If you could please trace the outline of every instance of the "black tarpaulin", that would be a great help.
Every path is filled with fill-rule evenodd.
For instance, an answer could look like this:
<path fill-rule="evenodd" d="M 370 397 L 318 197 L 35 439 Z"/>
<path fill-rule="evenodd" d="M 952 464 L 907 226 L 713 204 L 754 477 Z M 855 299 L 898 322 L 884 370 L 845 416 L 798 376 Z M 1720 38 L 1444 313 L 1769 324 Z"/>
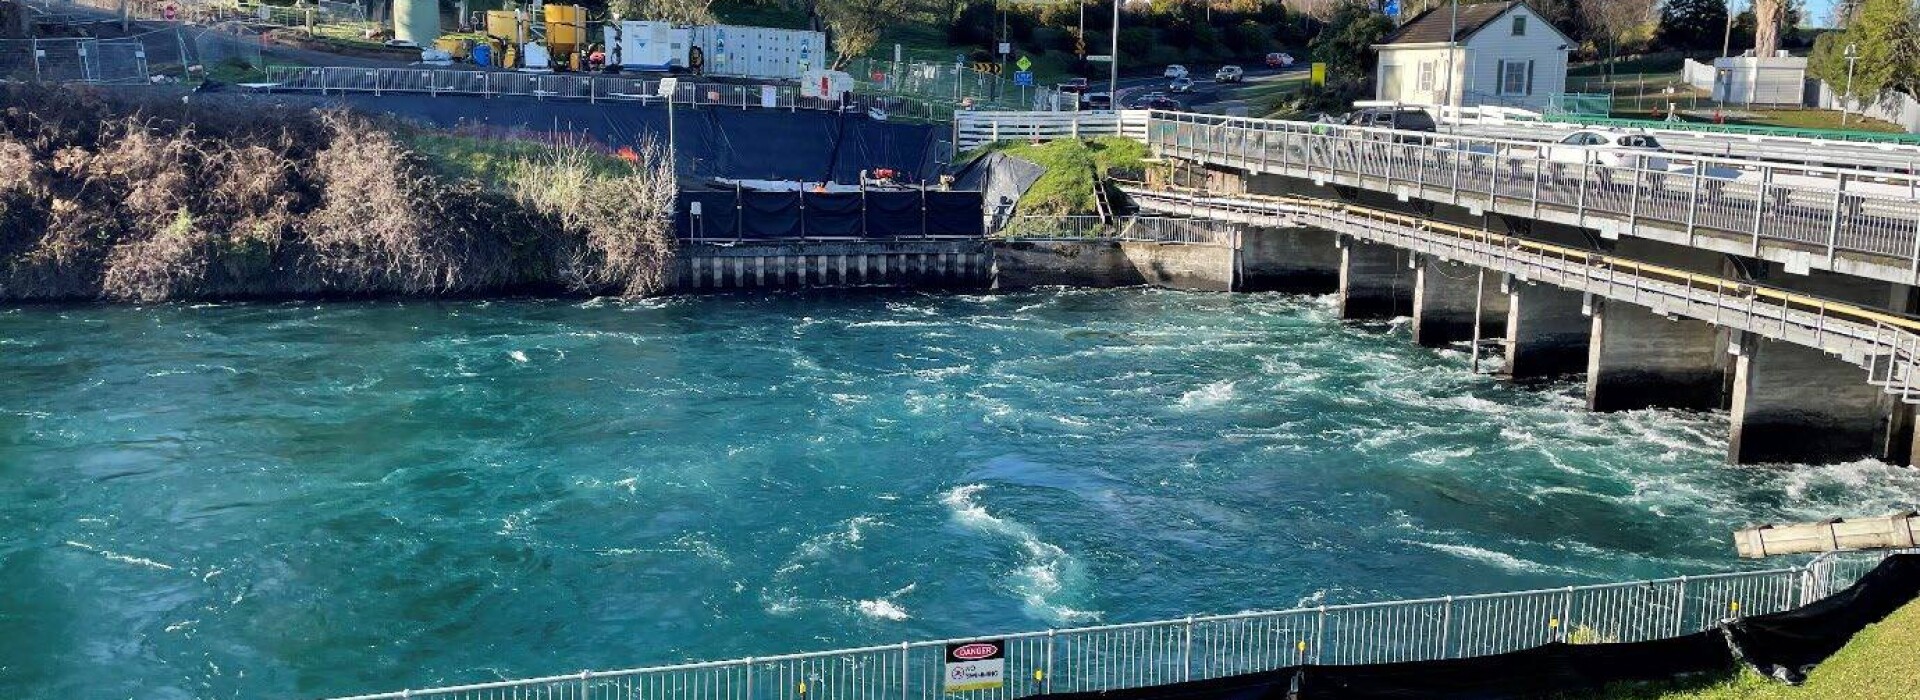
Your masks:
<path fill-rule="evenodd" d="M 796 192 L 768 192 L 748 191 L 740 194 L 742 205 L 741 238 L 746 239 L 784 239 L 801 237 L 801 225 L 800 194 Z"/>
<path fill-rule="evenodd" d="M 1789 611 L 1740 619 L 1725 626 L 1727 637 L 1745 662 L 1764 675 L 1798 679 L 1807 667 L 1816 664 L 1836 652 L 1864 627 L 1879 621 L 1920 596 L 1920 554 L 1903 554 L 1890 557 L 1851 586 L 1822 599 Z"/>
<path fill-rule="evenodd" d="M 804 219 L 804 233 L 808 237 L 858 238 L 862 233 L 863 224 L 861 192 L 809 192 L 804 195 L 805 214 Z"/>
<path fill-rule="evenodd" d="M 686 239 L 715 239 L 732 240 L 738 238 L 738 200 L 735 192 L 684 192 L 679 195 L 676 214 L 678 235 Z M 692 214 L 695 202 L 699 204 L 700 215 L 696 217 Z"/>
<path fill-rule="evenodd" d="M 929 191 L 924 193 L 926 198 L 926 235 L 939 237 L 980 237 L 985 235 L 981 192 L 975 191 Z"/>
<path fill-rule="evenodd" d="M 1886 560 L 1854 585 L 1820 601 L 1787 612 L 1751 617 L 1711 630 L 1672 638 L 1620 644 L 1548 644 L 1505 654 L 1444 660 L 1343 666 L 1300 665 L 1215 679 L 1137 688 L 1037 696 L 1049 700 L 1471 700 L 1538 697 L 1589 692 L 1614 682 L 1663 680 L 1686 674 L 1720 672 L 1733 668 L 1737 653 L 1769 675 L 1778 667 L 1797 673 L 1831 655 L 1861 629 L 1920 597 L 1920 555 L 1897 555 Z"/>
<path fill-rule="evenodd" d="M 921 192 L 917 191 L 873 191 L 866 193 L 865 214 L 866 236 L 870 238 L 886 238 L 917 237 L 922 235 Z"/>

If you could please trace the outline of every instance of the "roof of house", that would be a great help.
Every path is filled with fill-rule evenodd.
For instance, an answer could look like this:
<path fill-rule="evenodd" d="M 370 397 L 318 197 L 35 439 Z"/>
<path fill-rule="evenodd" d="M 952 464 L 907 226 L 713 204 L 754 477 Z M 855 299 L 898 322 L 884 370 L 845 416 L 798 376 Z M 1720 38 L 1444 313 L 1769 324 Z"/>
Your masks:
<path fill-rule="evenodd" d="M 1491 2 L 1459 6 L 1458 15 L 1458 33 L 1454 34 L 1451 7 L 1444 5 L 1431 7 L 1408 21 L 1382 39 L 1379 45 L 1395 45 L 1445 43 L 1450 40 L 1450 34 L 1457 41 L 1464 41 L 1481 29 L 1492 23 L 1511 9 L 1524 4 L 1519 0 L 1510 0 L 1505 2 Z"/>

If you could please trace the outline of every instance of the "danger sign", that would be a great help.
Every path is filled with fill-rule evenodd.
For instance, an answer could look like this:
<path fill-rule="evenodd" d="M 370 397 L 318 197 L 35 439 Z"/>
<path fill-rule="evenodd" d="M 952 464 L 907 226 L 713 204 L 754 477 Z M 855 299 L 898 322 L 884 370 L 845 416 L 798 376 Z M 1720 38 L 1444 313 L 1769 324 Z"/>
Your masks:
<path fill-rule="evenodd" d="M 946 658 L 945 691 L 951 693 L 1002 688 L 1005 684 L 1005 657 L 1003 639 L 946 644 Z"/>

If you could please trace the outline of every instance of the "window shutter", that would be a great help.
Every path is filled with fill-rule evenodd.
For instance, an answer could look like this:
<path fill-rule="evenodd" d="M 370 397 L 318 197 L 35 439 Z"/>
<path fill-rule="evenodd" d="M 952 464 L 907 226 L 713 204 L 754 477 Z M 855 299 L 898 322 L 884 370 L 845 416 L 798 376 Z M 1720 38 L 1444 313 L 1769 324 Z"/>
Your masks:
<path fill-rule="evenodd" d="M 1534 75 L 1534 66 L 1535 62 L 1532 60 L 1528 60 L 1526 66 L 1526 78 L 1524 95 L 1529 96 L 1533 95 Z"/>

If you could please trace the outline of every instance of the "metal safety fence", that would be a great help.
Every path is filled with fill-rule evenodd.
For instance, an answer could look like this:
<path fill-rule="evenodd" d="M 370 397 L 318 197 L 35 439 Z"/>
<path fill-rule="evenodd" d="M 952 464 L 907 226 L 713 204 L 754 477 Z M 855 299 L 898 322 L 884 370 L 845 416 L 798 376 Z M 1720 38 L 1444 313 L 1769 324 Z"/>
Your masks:
<path fill-rule="evenodd" d="M 1031 215 L 1010 217 L 993 236 L 1011 240 L 1097 240 L 1226 246 L 1237 245 L 1240 227 L 1235 224 L 1202 217 L 1144 215 L 1110 218 L 1092 215 L 1074 215 L 1058 216 Z"/>
<path fill-rule="evenodd" d="M 1001 700 L 1053 692 L 1098 691 L 1222 677 L 1300 664 L 1344 665 L 1459 658 L 1516 651 L 1550 642 L 1585 643 L 1648 641 L 1711 629 L 1725 619 L 1784 611 L 1818 599 L 1852 583 L 1884 554 L 1827 556 L 1800 567 L 1563 588 L 1350 605 L 1335 605 L 991 636 L 1004 650 L 1006 681 L 998 686 L 969 691 L 969 698 Z M 954 639 L 600 672 L 588 671 L 549 677 L 355 696 L 338 700 L 496 700 L 516 698 L 703 700 L 935 700 L 946 696 L 946 646 L 977 639 Z"/>
<path fill-rule="evenodd" d="M 848 62 L 844 70 L 854 77 L 859 91 L 872 94 L 909 97 L 958 105 L 972 109 L 1048 110 L 1061 108 L 1054 88 L 1030 84 L 1022 85 L 1007 77 L 959 64 L 916 61 L 889 61 L 862 56 Z M 1063 108 L 1072 110 L 1076 102 Z"/>
<path fill-rule="evenodd" d="M 1582 157 L 1566 162 L 1541 143 L 1450 135 L 1446 137 L 1378 129 L 1155 111 L 1147 141 L 1157 154 L 1237 168 L 1253 173 L 1270 173 L 1599 229 L 1605 235 L 1660 229 L 1690 245 L 1710 236 L 1743 242 L 1748 254 L 1759 255 L 1763 243 L 1785 243 L 1831 264 L 1841 251 L 1895 259 L 1912 281 L 1920 281 L 1920 178 L 1887 173 L 1670 154 L 1633 158 L 1631 163 L 1607 165 Z"/>
<path fill-rule="evenodd" d="M 23 81 L 134 84 L 145 83 L 163 66 L 183 66 L 193 62 L 193 50 L 184 34 L 174 29 L 165 29 L 116 39 L 74 38 L 0 40 L 0 78 Z"/>
<path fill-rule="evenodd" d="M 513 96 L 546 99 L 666 104 L 670 97 L 660 95 L 661 79 L 613 75 L 534 73 L 417 67 L 387 68 L 269 66 L 263 88 L 272 91 L 312 91 L 324 94 L 339 93 L 458 95 L 489 97 Z M 670 98 L 674 105 L 742 109 L 858 111 L 883 119 L 923 119 L 943 121 L 952 118 L 951 108 L 881 96 L 853 94 L 845 101 L 804 96 L 798 85 L 701 82 L 678 80 Z"/>

